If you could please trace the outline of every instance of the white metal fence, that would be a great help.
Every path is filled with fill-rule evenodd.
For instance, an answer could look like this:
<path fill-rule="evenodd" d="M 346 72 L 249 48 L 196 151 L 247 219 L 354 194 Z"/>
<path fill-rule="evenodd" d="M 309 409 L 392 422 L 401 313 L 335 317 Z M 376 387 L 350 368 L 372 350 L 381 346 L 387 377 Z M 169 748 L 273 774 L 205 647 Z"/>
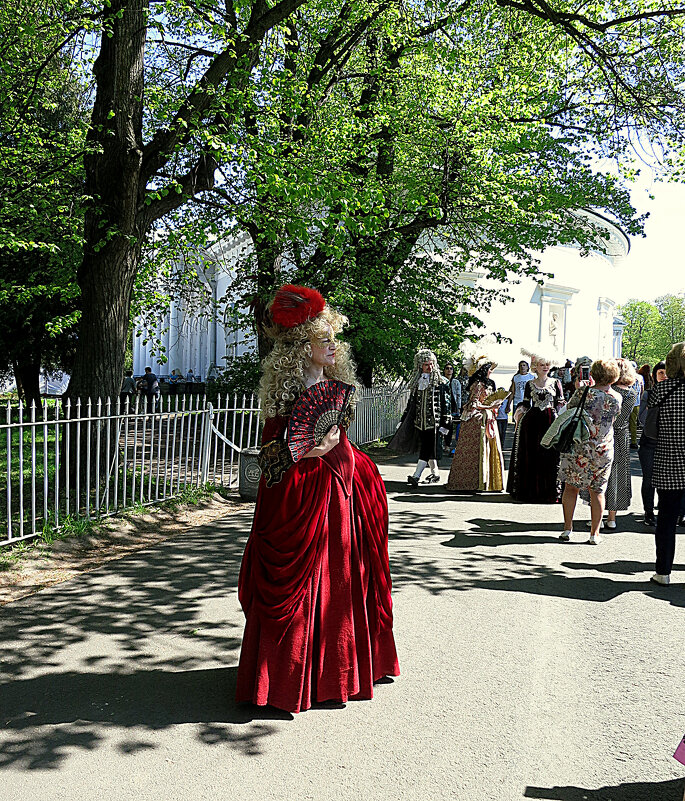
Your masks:
<path fill-rule="evenodd" d="M 115 514 L 131 507 L 156 503 L 178 496 L 188 488 L 209 484 L 234 488 L 238 481 L 238 455 L 244 449 L 258 446 L 261 430 L 259 404 L 254 396 L 218 397 L 215 404 L 196 396 L 163 396 L 152 409 L 146 407 L 144 398 L 136 398 L 132 404 L 108 400 L 45 403 L 41 411 L 7 403 L 4 422 L 0 423 L 0 482 L 5 479 L 5 488 L 0 484 L 0 528 L 0 546 L 34 537 L 46 527 L 59 528 L 67 519 L 100 517 Z M 361 391 L 349 435 L 351 441 L 362 445 L 390 435 L 394 430 L 408 399 L 408 390 L 371 389 Z"/>

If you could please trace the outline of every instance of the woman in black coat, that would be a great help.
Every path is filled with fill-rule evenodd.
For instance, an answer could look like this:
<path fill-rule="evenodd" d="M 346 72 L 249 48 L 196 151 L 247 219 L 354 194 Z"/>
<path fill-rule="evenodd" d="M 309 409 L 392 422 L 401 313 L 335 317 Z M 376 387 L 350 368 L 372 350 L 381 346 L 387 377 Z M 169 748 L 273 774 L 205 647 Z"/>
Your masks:
<path fill-rule="evenodd" d="M 685 494 L 685 342 L 674 344 L 665 360 L 667 379 L 659 384 L 649 393 L 648 410 L 658 406 L 658 429 L 652 478 L 652 483 L 659 493 L 659 511 L 657 519 L 655 538 L 656 550 L 656 571 L 650 581 L 663 585 L 669 584 L 675 554 L 676 528 Z"/>

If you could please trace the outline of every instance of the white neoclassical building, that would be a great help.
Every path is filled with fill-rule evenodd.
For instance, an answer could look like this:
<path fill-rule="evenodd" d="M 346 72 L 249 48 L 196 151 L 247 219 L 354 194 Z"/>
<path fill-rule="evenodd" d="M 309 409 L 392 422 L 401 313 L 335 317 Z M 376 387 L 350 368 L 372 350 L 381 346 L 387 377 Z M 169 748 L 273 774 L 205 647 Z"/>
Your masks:
<path fill-rule="evenodd" d="M 202 286 L 190 295 L 170 299 L 169 310 L 151 331 L 148 320 L 136 319 L 133 347 L 133 370 L 135 375 L 142 374 L 146 366 L 152 366 L 153 372 L 165 377 L 177 369 L 184 377 L 190 369 L 198 379 L 205 380 L 213 367 L 222 368 L 232 359 L 243 354 L 254 343 L 251 331 L 233 331 L 230 323 L 236 311 L 232 296 L 232 285 L 235 278 L 234 265 L 251 251 L 251 241 L 247 233 L 232 239 L 218 242 L 207 251 L 203 270 L 197 270 Z M 161 342 L 164 348 L 163 355 L 157 346 Z"/>
<path fill-rule="evenodd" d="M 494 376 L 498 384 L 506 384 L 521 358 L 521 348 L 554 350 L 562 357 L 573 361 L 581 355 L 596 358 L 620 355 L 623 322 L 618 316 L 612 295 L 621 278 L 620 265 L 631 247 L 628 238 L 613 222 L 593 212 L 593 221 L 605 228 L 609 236 L 606 253 L 595 251 L 583 257 L 577 247 L 555 246 L 538 255 L 542 271 L 553 276 L 540 284 L 529 277 L 505 287 L 509 302 L 497 303 L 482 317 L 486 327 L 474 333 L 474 338 L 488 332 L 497 332 L 512 340 L 510 344 L 499 344 L 493 347 L 492 354 L 499 364 Z M 161 366 L 153 341 L 141 335 L 134 338 L 134 374 L 139 375 L 148 364 L 160 375 L 169 375 L 174 368 L 185 375 L 189 369 L 204 380 L 213 366 L 221 368 L 255 343 L 250 331 L 231 332 L 229 322 L 236 311 L 231 299 L 231 286 L 235 276 L 233 265 L 251 252 L 251 243 L 247 234 L 214 245 L 208 252 L 204 271 L 200 273 L 203 289 L 190 298 L 171 299 L 169 311 L 156 327 L 156 338 L 163 343 L 167 362 Z M 502 286 L 486 279 L 484 273 L 474 270 L 455 274 L 455 280 L 468 285 Z M 136 327 L 143 330 L 142 320 Z"/>
<path fill-rule="evenodd" d="M 508 302 L 495 303 L 490 311 L 482 316 L 485 326 L 483 332 L 496 332 L 513 341 L 492 346 L 491 351 L 498 364 L 493 377 L 498 385 L 508 385 L 507 379 L 517 370 L 522 348 L 558 354 L 559 358 L 574 361 L 581 356 L 596 358 L 617 357 L 621 355 L 621 342 L 624 323 L 616 311 L 617 303 L 611 298 L 621 280 L 621 264 L 629 252 L 630 244 L 626 235 L 611 221 L 595 213 L 587 214 L 609 234 L 605 252 L 593 251 L 584 257 L 576 246 L 554 246 L 537 255 L 542 272 L 553 275 L 541 284 L 531 278 L 523 278 L 517 283 L 509 283 L 504 291 Z M 483 273 L 476 271 L 461 272 L 455 280 L 468 285 L 496 286 L 494 282 L 488 282 Z"/>

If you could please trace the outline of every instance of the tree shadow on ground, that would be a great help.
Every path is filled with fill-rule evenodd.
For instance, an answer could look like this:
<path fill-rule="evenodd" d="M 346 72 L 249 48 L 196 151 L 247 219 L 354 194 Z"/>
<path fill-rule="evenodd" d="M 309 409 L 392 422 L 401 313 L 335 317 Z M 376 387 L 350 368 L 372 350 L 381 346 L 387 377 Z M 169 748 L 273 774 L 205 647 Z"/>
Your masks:
<path fill-rule="evenodd" d="M 667 601 L 672 605 L 685 607 L 685 597 L 677 586 L 661 587 L 649 582 L 648 574 L 653 568 L 652 563 L 618 562 L 616 569 L 610 569 L 612 563 L 570 562 L 556 566 L 540 563 L 534 555 L 496 551 L 497 546 L 526 545 L 553 546 L 580 553 L 577 546 L 584 546 L 596 554 L 596 549 L 586 544 L 586 540 L 569 543 L 559 543 L 556 536 L 536 536 L 530 533 L 523 536 L 475 531 L 452 533 L 451 539 L 441 542 L 441 546 L 457 549 L 453 561 L 433 557 L 428 553 L 419 555 L 404 549 L 394 548 L 391 557 L 391 568 L 394 587 L 399 590 L 406 586 L 418 584 L 433 595 L 449 591 L 491 590 L 502 592 L 518 592 L 584 601 L 607 602 L 627 592 L 639 592 L 660 601 Z M 577 576 L 572 574 L 573 569 L 620 575 L 636 575 L 641 572 L 644 577 L 634 581 L 616 580 L 606 575 Z M 507 530 L 510 521 L 485 521 L 486 524 L 501 525 Z M 479 523 L 478 519 L 468 523 Z"/>
<path fill-rule="evenodd" d="M 137 739 L 125 741 L 119 748 L 127 753 L 153 748 L 140 733 L 159 731 L 179 724 L 198 723 L 198 739 L 207 744 L 226 743 L 247 755 L 262 754 L 261 741 L 276 730 L 263 722 L 270 720 L 293 720 L 293 715 L 270 707 L 261 708 L 248 704 L 236 704 L 234 700 L 237 667 L 189 671 L 148 670 L 131 673 L 108 672 L 104 673 L 76 672 L 46 673 L 34 678 L 20 679 L 0 687 L 0 703 L 4 730 L 16 733 L 16 737 L 0 750 L 0 768 L 15 765 L 28 769 L 55 769 L 69 751 L 75 748 L 94 749 L 111 728 L 135 730 Z M 257 725 L 237 729 L 226 724 L 249 724 L 257 721 Z"/>
<path fill-rule="evenodd" d="M 467 531 L 460 531 L 454 532 L 452 539 L 441 543 L 444 547 L 457 548 L 494 547 L 512 545 L 526 545 L 559 543 L 558 537 L 560 530 L 558 523 L 521 523 L 505 520 L 473 518 L 465 522 L 475 527 Z M 539 532 L 550 532 L 540 536 Z M 518 534 L 522 536 L 511 536 Z"/>
<path fill-rule="evenodd" d="M 238 614 L 237 577 L 253 511 L 250 506 L 211 524 L 106 565 L 101 568 L 4 607 L 0 621 L 3 676 L 12 680 L 0 686 L 0 715 L 10 736 L 4 736 L 0 766 L 16 763 L 28 768 L 56 767 L 75 749 L 93 750 L 108 737 L 109 728 L 157 731 L 182 723 L 197 723 L 197 738 L 204 742 L 223 740 L 251 755 L 258 752 L 258 743 L 274 730 L 262 722 L 266 716 L 255 707 L 237 708 L 234 703 L 235 670 L 242 636 L 242 616 Z M 83 650 L 82 667 L 59 673 L 62 652 Z M 155 746 L 133 743 L 130 752 Z M 98 643 L 96 654 L 89 641 L 95 638 Z M 209 662 L 227 667 L 206 669 Z M 155 646 L 162 642 L 173 643 L 171 648 Z M 290 719 L 277 712 L 276 720 Z"/>
<path fill-rule="evenodd" d="M 594 789 L 590 789 L 573 786 L 560 786 L 548 788 L 529 786 L 525 789 L 524 798 L 547 799 L 551 801 L 683 801 L 683 779 L 676 779 L 659 782 L 631 782 Z"/>

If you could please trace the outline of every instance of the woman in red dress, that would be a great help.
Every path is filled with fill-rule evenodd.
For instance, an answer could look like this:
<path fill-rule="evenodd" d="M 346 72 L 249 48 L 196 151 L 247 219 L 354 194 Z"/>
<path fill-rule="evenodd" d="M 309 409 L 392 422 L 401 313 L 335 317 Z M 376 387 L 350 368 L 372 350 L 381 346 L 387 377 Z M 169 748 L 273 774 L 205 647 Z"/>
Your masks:
<path fill-rule="evenodd" d="M 331 429 L 321 442 L 297 462 L 293 462 L 286 439 L 289 412 L 301 394 L 316 383 L 333 379 L 355 384 L 354 369 L 347 345 L 334 340 L 347 321 L 312 290 L 291 285 L 279 289 L 270 308 L 274 348 L 264 361 L 260 393 L 265 422 L 260 459 L 262 471 L 252 530 L 245 551 L 239 579 L 239 600 L 247 617 L 237 678 L 237 699 L 299 713 L 317 702 L 372 698 L 374 682 L 387 675 L 400 675 L 392 629 L 391 583 L 388 559 L 388 515 L 385 488 L 374 462 L 348 442 L 345 429 L 350 419 Z"/>

